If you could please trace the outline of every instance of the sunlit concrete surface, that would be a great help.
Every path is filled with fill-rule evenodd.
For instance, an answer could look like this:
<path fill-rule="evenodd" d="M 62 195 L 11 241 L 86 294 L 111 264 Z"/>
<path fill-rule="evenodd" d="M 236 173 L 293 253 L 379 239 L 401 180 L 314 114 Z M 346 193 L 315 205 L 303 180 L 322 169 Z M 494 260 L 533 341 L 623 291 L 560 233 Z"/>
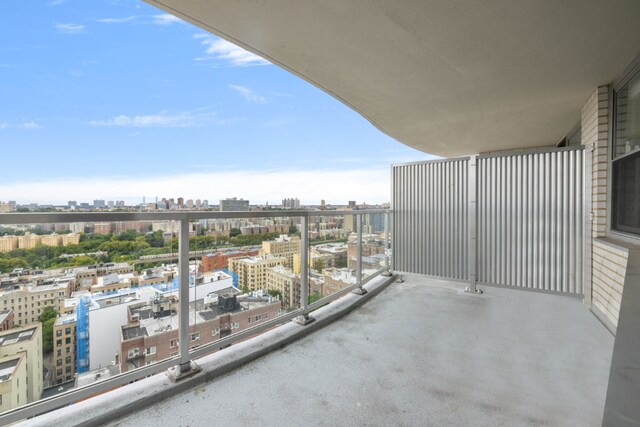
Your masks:
<path fill-rule="evenodd" d="M 601 423 L 614 338 L 576 298 L 484 286 L 484 295 L 465 294 L 459 285 L 441 281 L 410 277 L 402 284 L 394 284 L 363 306 L 327 327 L 224 376 L 114 421 L 111 426 L 167 425 L 178 426 L 227 425 L 453 425 L 593 426 Z"/>

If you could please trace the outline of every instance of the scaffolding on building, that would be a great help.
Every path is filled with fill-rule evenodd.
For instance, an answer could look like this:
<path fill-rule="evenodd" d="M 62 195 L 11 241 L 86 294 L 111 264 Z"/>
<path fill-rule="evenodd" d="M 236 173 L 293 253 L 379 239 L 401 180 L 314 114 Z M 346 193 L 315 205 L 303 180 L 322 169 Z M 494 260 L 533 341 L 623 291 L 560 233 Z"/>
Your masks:
<path fill-rule="evenodd" d="M 76 308 L 76 317 L 77 321 L 76 330 L 76 336 L 77 340 L 76 347 L 76 369 L 78 373 L 83 373 L 89 370 L 89 330 L 88 307 L 91 302 L 90 298 L 86 296 L 82 296 Z"/>

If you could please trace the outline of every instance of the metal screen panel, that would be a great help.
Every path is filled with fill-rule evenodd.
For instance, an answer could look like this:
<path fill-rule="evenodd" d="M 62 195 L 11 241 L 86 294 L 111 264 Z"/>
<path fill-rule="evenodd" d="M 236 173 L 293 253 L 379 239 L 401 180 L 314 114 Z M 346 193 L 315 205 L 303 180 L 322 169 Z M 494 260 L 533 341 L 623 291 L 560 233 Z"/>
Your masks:
<path fill-rule="evenodd" d="M 393 234 L 393 270 L 452 279 L 473 281 L 475 275 L 477 282 L 577 294 L 583 294 L 585 215 L 585 177 L 583 148 L 532 150 L 474 157 L 427 162 L 392 166 Z"/>
<path fill-rule="evenodd" d="M 493 284 L 523 287 L 552 291 L 581 294 L 583 290 L 584 182 L 584 154 L 582 149 L 562 149 L 557 151 L 482 157 L 478 157 L 478 224 L 477 259 L 478 281 Z"/>
<path fill-rule="evenodd" d="M 464 280 L 468 280 L 468 223 L 468 158 L 462 158 L 392 166 L 393 240 L 393 269 L 397 271 L 422 274 L 446 278 Z"/>

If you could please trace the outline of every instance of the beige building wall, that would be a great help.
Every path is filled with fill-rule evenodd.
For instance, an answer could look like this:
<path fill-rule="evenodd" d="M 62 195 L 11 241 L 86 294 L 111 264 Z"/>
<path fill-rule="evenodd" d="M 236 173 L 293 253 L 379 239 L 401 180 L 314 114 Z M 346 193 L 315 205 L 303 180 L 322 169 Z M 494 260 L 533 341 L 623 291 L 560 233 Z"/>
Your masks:
<path fill-rule="evenodd" d="M 20 381 L 19 387 L 26 387 L 26 392 L 27 402 L 29 403 L 40 399 L 43 387 L 42 337 L 41 324 L 37 324 L 24 328 L 13 329 L 0 334 L 0 338 L 2 342 L 0 346 L 0 361 L 7 357 L 12 357 L 19 354 L 23 354 L 25 363 L 26 375 L 25 381 Z"/>
<path fill-rule="evenodd" d="M 41 243 L 42 245 L 51 246 L 60 246 L 62 243 L 62 239 L 61 235 L 53 234 L 51 235 L 43 235 L 41 238 Z"/>
<path fill-rule="evenodd" d="M 17 290 L 0 292 L 0 309 L 13 309 L 14 313 L 14 323 L 19 326 L 32 324 L 36 322 L 45 307 L 52 307 L 58 310 L 62 301 L 69 296 L 68 284 L 57 286 L 31 286 L 23 287 Z"/>
<path fill-rule="evenodd" d="M 4 236 L 0 237 L 0 252 L 8 252 L 13 250 L 18 249 L 18 237 L 16 236 Z"/>
<path fill-rule="evenodd" d="M 278 267 L 267 269 L 267 289 L 280 292 L 282 299 L 282 304 L 284 308 L 293 307 L 298 307 L 300 303 L 300 279 L 289 269 Z"/>
<path fill-rule="evenodd" d="M 609 189 L 609 165 L 611 160 L 610 97 L 610 86 L 601 86 L 595 89 L 582 108 L 582 143 L 592 154 L 592 169 L 591 190 L 592 212 L 590 251 L 591 255 L 591 267 L 590 285 L 585 287 L 585 302 L 600 319 L 615 333 L 617 327 L 620 307 L 627 269 L 627 262 L 630 250 L 637 250 L 637 246 L 607 236 L 610 210 Z"/>
<path fill-rule="evenodd" d="M 61 235 L 62 242 L 60 243 L 64 246 L 72 244 L 79 244 L 80 240 L 80 235 L 75 233 L 70 233 L 72 234 Z"/>
<path fill-rule="evenodd" d="M 53 356 L 52 361 L 54 369 L 53 376 L 53 382 L 57 384 L 73 380 L 76 370 L 76 321 L 72 318 L 66 319 L 63 317 L 57 317 L 53 330 Z"/>
<path fill-rule="evenodd" d="M 0 413 L 28 403 L 27 390 L 27 373 L 25 355 L 21 353 L 16 355 L 0 358 L 0 369 L 5 370 L 12 369 L 9 378 L 0 382 Z"/>
<path fill-rule="evenodd" d="M 24 249 L 30 249 L 34 248 L 41 243 L 41 236 L 29 233 L 25 233 L 25 236 L 18 236 L 18 244 L 19 248 Z"/>
<path fill-rule="evenodd" d="M 260 255 L 269 255 L 286 258 L 286 265 L 288 268 L 292 268 L 294 264 L 294 257 L 296 254 L 300 254 L 301 248 L 301 243 L 300 238 L 296 236 L 288 237 L 281 236 L 279 239 L 275 240 L 262 242 L 262 249 Z"/>
<path fill-rule="evenodd" d="M 229 260 L 229 270 L 238 274 L 238 286 L 241 288 L 245 287 L 251 290 L 265 289 L 267 284 L 267 269 L 272 267 L 285 265 L 287 258 L 279 257 L 270 257 L 266 258 L 260 257 L 245 257 L 241 258 L 233 258 Z"/>

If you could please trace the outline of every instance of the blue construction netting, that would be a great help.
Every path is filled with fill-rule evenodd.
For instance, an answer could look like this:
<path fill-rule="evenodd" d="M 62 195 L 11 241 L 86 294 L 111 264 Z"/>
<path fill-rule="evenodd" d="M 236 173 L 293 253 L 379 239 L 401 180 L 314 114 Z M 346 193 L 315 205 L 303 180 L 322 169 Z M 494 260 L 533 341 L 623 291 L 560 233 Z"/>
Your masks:
<path fill-rule="evenodd" d="M 90 298 L 85 296 L 86 297 L 81 297 L 77 307 L 76 308 L 76 368 L 78 373 L 82 373 L 89 370 L 89 348 L 88 307 L 90 303 Z"/>
<path fill-rule="evenodd" d="M 231 276 L 233 281 L 233 286 L 236 288 L 238 288 L 238 274 L 234 272 L 232 272 L 227 269 L 223 269 L 221 270 L 215 270 L 217 271 L 221 271 Z"/>

